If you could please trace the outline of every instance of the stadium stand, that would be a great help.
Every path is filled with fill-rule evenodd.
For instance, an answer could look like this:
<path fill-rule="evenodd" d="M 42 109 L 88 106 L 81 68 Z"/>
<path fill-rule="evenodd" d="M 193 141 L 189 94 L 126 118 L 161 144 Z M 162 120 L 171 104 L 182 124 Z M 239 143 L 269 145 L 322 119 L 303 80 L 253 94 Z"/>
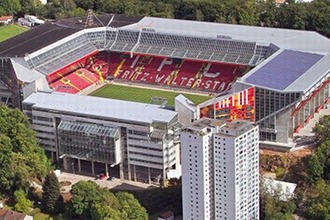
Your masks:
<path fill-rule="evenodd" d="M 137 55 L 132 58 L 127 54 L 114 52 L 110 53 L 105 52 L 101 52 L 91 57 L 86 59 L 86 65 L 83 67 L 90 71 L 99 75 L 99 77 L 107 78 L 111 76 L 115 79 L 127 81 L 135 81 L 143 83 L 169 86 L 173 87 L 190 88 L 215 92 L 222 92 L 229 88 L 228 85 L 232 83 L 241 73 L 242 68 L 237 65 L 232 65 L 217 63 L 213 63 L 189 60 L 175 59 L 164 57 Z"/>
<path fill-rule="evenodd" d="M 77 19 L 69 19 L 42 25 L 0 44 L 0 79 L 11 95 L 12 105 L 21 108 L 22 99 L 37 91 L 51 92 L 53 90 L 70 93 L 78 93 L 99 81 L 108 80 L 142 83 L 164 87 L 175 87 L 175 91 L 182 88 L 186 90 L 205 91 L 217 97 L 212 103 L 202 104 L 209 118 L 233 113 L 230 117 L 242 117 L 246 112 L 253 113 L 253 117 L 246 115 L 245 119 L 254 120 L 260 127 L 260 140 L 283 143 L 289 146 L 294 138 L 294 131 L 307 123 L 311 116 L 320 109 L 329 95 L 330 84 L 322 85 L 329 79 L 330 48 L 329 39 L 315 32 L 307 31 L 267 28 L 149 17 L 129 17 L 118 15 L 98 15 L 90 25 Z M 226 97 L 234 83 L 230 103 Z M 249 95 L 245 96 L 240 91 L 250 88 Z M 314 96 L 312 91 L 319 91 Z M 232 108 L 227 112 L 230 104 Z M 0 94 L 1 98 L 8 99 Z"/>

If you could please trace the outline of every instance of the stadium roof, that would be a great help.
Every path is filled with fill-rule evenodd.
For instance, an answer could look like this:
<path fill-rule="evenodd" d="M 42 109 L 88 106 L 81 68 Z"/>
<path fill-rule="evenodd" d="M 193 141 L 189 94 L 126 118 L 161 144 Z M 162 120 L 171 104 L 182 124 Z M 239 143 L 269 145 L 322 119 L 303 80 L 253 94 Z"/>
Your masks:
<path fill-rule="evenodd" d="M 51 23 L 47 23 L 42 25 L 41 25 L 31 29 L 30 31 L 25 32 L 10 39 L 1 43 L 0 44 L 0 57 L 24 57 L 25 55 L 42 48 L 56 41 L 72 34 L 80 30 L 64 27 L 60 27 L 55 24 Z"/>
<path fill-rule="evenodd" d="M 280 50 L 272 56 L 265 62 L 259 66 L 243 77 L 240 81 L 253 85 L 280 91 L 292 92 L 303 91 L 317 80 L 321 76 L 327 71 L 325 70 L 321 71 L 321 68 L 316 74 L 310 74 L 310 70 L 313 66 L 315 69 L 318 65 L 318 62 L 324 57 L 323 55 L 289 50 Z M 320 62 L 320 66 L 324 66 L 324 64 Z M 329 68 L 329 66 L 327 65 L 324 67 Z"/>
<path fill-rule="evenodd" d="M 16 76 L 20 81 L 25 82 L 32 82 L 44 76 L 40 73 L 38 71 L 32 70 L 29 69 L 26 62 L 25 62 L 24 58 L 12 58 L 11 61 L 13 67 L 16 74 Z"/>
<path fill-rule="evenodd" d="M 85 22 L 86 18 L 75 18 L 73 19 L 65 19 L 54 22 L 46 22 L 45 24 L 37 26 L 28 31 L 0 43 L 0 57 L 23 57 L 29 54 L 47 46 L 55 42 L 81 30 L 85 28 Z M 91 27 L 101 27 L 109 25 L 116 28 L 133 23 L 138 21 L 143 17 L 132 17 L 121 15 L 104 14 L 102 15 L 98 15 L 94 20 L 94 25 Z"/>
<path fill-rule="evenodd" d="M 145 123 L 151 123 L 154 121 L 169 122 L 178 114 L 174 111 L 164 109 L 157 105 L 148 104 L 133 102 L 88 96 L 60 93 L 44 93 L 38 92 L 31 95 L 22 102 L 34 104 L 34 107 L 45 109 L 50 109 L 62 112 L 68 112 L 76 114 L 90 115 L 126 121 L 133 121 Z"/>
<path fill-rule="evenodd" d="M 172 34 L 213 38 L 221 38 L 242 41 L 255 42 L 262 45 L 272 43 L 283 49 L 288 49 L 313 52 L 325 53 L 329 53 L 330 47 L 329 39 L 317 33 L 318 32 L 275 28 L 261 27 L 229 24 L 205 22 L 161 18 L 145 17 L 137 23 L 120 28 L 122 29 L 139 30 L 145 28 L 151 31 Z"/>

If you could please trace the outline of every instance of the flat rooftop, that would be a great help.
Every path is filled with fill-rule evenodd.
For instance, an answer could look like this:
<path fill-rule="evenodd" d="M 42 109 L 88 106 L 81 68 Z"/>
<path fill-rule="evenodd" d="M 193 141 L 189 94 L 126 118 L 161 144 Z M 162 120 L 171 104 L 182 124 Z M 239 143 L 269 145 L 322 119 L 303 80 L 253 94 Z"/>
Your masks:
<path fill-rule="evenodd" d="M 135 23 L 142 19 L 142 16 L 137 17 L 122 15 L 104 14 L 99 15 L 95 15 L 91 26 L 86 26 L 86 17 L 64 19 L 52 22 L 46 22 L 45 24 L 34 27 L 30 30 L 0 43 L 0 57 L 23 57 L 47 46 L 53 43 L 71 35 L 83 29 L 89 28 L 102 27 L 110 26 L 111 27 L 117 28 Z"/>
<path fill-rule="evenodd" d="M 282 50 L 273 55 L 270 59 L 259 66 L 242 78 L 244 82 L 257 86 L 259 86 L 280 91 L 293 91 L 294 88 L 297 91 L 305 90 L 307 88 L 315 81 L 317 81 L 320 76 L 325 73 L 328 66 L 325 66 L 320 62 L 325 56 L 320 54 L 310 53 L 288 50 Z M 313 73 L 307 72 L 312 68 L 317 66 L 316 65 L 324 66 L 326 68 Z M 302 76 L 308 76 L 308 80 L 307 78 Z M 295 84 L 297 86 L 290 86 Z"/>
<path fill-rule="evenodd" d="M 240 25 L 210 22 L 184 20 L 161 18 L 149 17 L 145 17 L 138 22 L 134 24 L 122 27 L 121 29 L 140 30 L 144 28 L 152 30 L 159 33 L 198 37 L 215 38 L 220 37 L 233 40 L 251 42 L 255 42 L 261 45 L 266 45 L 273 44 L 280 48 L 303 51 L 325 53 L 329 53 L 330 49 L 330 40 L 314 31 L 308 31 L 287 29 Z"/>
<path fill-rule="evenodd" d="M 182 130 L 188 132 L 203 134 L 210 132 L 214 128 L 213 133 L 230 136 L 237 136 L 244 132 L 244 131 L 249 130 L 255 126 L 252 122 L 244 120 L 237 120 L 229 121 L 214 119 L 206 118 L 202 118 L 188 125 L 183 127 Z"/>
<path fill-rule="evenodd" d="M 69 113 L 79 115 L 90 115 L 100 117 L 107 119 L 114 119 L 128 122 L 130 121 L 150 124 L 154 121 L 169 122 L 177 115 L 177 112 L 161 108 L 161 106 L 134 102 L 87 96 L 71 94 L 59 93 L 55 92 L 51 93 L 47 93 L 37 92 L 39 93 L 34 93 L 24 100 L 23 103 L 32 103 L 34 108 L 49 109 L 47 110 L 57 111 L 61 113 Z"/>

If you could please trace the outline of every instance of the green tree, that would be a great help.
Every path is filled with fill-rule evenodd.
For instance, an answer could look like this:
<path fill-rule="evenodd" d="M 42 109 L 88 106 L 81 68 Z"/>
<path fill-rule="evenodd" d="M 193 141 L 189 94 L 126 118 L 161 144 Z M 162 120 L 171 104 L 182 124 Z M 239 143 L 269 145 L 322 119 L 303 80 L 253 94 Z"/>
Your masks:
<path fill-rule="evenodd" d="M 290 3 L 282 4 L 277 8 L 276 19 L 278 23 L 278 26 L 282 28 L 301 29 L 306 29 L 307 19 L 306 4 L 304 3 L 298 3 L 292 2 Z"/>
<path fill-rule="evenodd" d="M 321 163 L 319 158 L 316 154 L 312 155 L 308 162 L 308 167 L 310 175 L 308 176 L 311 178 L 311 182 L 313 182 L 322 177 L 324 168 L 323 164 Z"/>
<path fill-rule="evenodd" d="M 6 15 L 9 15 L 16 14 L 21 11 L 22 6 L 21 5 L 19 0 L 1 0 L 0 3 L 0 8 L 2 8 Z"/>
<path fill-rule="evenodd" d="M 89 181 L 81 181 L 75 184 L 74 184 L 71 191 L 72 195 L 71 203 L 74 214 L 81 218 L 86 219 L 110 219 L 114 220 L 119 219 L 132 219 L 143 220 L 148 218 L 146 211 L 134 197 L 132 194 L 126 193 L 118 193 L 116 196 L 106 188 L 100 188 L 95 182 Z"/>
<path fill-rule="evenodd" d="M 89 181 L 79 181 L 79 182 L 73 185 L 71 190 L 72 196 L 72 200 L 73 207 L 75 214 L 79 216 L 83 216 L 87 218 L 91 216 L 90 210 L 94 204 L 100 203 L 102 202 L 101 197 L 99 193 L 99 187 L 95 182 Z"/>
<path fill-rule="evenodd" d="M 312 156 L 311 157 L 308 164 L 309 164 L 309 170 L 310 176 L 314 181 L 319 179 L 322 178 L 326 180 L 330 180 L 330 140 L 327 140 L 318 146 L 316 150 L 314 155 Z"/>
<path fill-rule="evenodd" d="M 292 215 L 295 211 L 296 207 L 295 203 L 293 199 L 288 199 L 287 201 L 283 201 L 282 198 L 283 193 L 285 193 L 281 187 L 276 188 L 271 191 L 269 191 L 267 187 L 265 185 L 261 184 L 261 196 L 260 194 L 261 200 L 260 207 L 262 219 L 279 220 L 289 220 L 294 219 Z"/>
<path fill-rule="evenodd" d="M 50 163 L 45 154 L 44 150 L 39 146 L 34 132 L 30 127 L 27 117 L 22 112 L 17 109 L 10 109 L 4 106 L 0 106 L 0 147 L 1 145 L 0 152 L 1 153 L 0 160 L 0 192 L 5 193 L 13 193 L 15 190 L 22 189 L 26 192 L 30 185 L 29 180 L 33 177 L 41 178 L 44 177 L 50 168 Z"/>
<path fill-rule="evenodd" d="M 42 203 L 43 209 L 47 212 L 51 213 L 55 213 L 59 211 L 59 206 L 58 208 L 61 194 L 60 196 L 60 187 L 58 179 L 54 172 L 50 172 L 45 178 L 45 179 L 42 186 L 43 191 L 42 196 Z"/>
<path fill-rule="evenodd" d="M 314 0 L 307 5 L 307 12 L 308 10 L 307 19 L 307 25 L 306 29 L 311 30 L 317 31 L 328 36 L 329 38 L 330 34 L 330 25 L 329 27 L 330 19 L 330 15 L 329 17 L 330 11 L 330 1 L 328 0 Z"/>
<path fill-rule="evenodd" d="M 267 0 L 265 1 L 260 1 L 257 3 L 257 7 L 259 12 L 259 22 L 261 26 L 270 27 L 276 26 L 276 12 L 277 8 L 276 4 L 274 0 Z"/>
<path fill-rule="evenodd" d="M 330 115 L 327 115 L 320 118 L 319 122 L 317 122 L 313 130 L 313 131 L 318 139 L 320 143 L 321 143 L 327 140 L 330 140 Z"/>
<path fill-rule="evenodd" d="M 103 220 L 107 219 L 112 220 L 122 220 L 122 215 L 120 211 L 112 208 L 110 206 L 106 206 L 101 204 L 96 204 L 92 206 L 91 213 L 91 219 L 94 220 L 98 220 L 103 219 Z"/>
<path fill-rule="evenodd" d="M 118 200 L 122 207 L 121 212 L 122 210 L 122 219 L 127 220 L 133 219 L 138 220 L 146 220 L 148 219 L 148 215 L 146 210 L 132 194 L 125 192 L 118 192 L 117 195 L 116 194 Z"/>
<path fill-rule="evenodd" d="M 307 201 L 309 201 L 307 210 L 306 212 L 310 220 L 326 219 L 326 220 L 330 219 L 330 183 L 327 182 L 321 179 L 322 180 L 318 180 L 313 188 L 312 195 L 311 197 L 307 198 Z"/>
<path fill-rule="evenodd" d="M 16 190 L 14 193 L 14 197 L 15 203 L 16 203 L 14 207 L 16 211 L 26 213 L 32 210 L 33 202 L 26 198 L 26 195 L 23 190 Z"/>

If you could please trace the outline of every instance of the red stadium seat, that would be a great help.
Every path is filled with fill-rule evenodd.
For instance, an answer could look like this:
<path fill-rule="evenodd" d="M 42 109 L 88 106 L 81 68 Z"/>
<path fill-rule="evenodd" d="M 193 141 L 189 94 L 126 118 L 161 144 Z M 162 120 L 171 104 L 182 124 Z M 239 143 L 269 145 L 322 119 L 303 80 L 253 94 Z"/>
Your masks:
<path fill-rule="evenodd" d="M 136 81 L 136 82 L 194 89 L 212 92 L 222 92 L 230 89 L 232 83 L 240 76 L 246 67 L 241 67 L 231 64 L 213 63 L 198 61 L 174 59 L 163 57 L 136 55 L 132 58 L 127 54 L 112 52 L 101 52 L 97 54 L 83 59 L 78 62 L 63 69 L 59 72 L 48 76 L 48 81 L 53 89 L 60 91 L 69 90 L 65 87 L 71 87 L 71 93 L 83 90 L 93 84 L 108 78 L 109 74 L 113 78 L 128 81 Z M 69 82 L 63 81 L 65 77 Z"/>

